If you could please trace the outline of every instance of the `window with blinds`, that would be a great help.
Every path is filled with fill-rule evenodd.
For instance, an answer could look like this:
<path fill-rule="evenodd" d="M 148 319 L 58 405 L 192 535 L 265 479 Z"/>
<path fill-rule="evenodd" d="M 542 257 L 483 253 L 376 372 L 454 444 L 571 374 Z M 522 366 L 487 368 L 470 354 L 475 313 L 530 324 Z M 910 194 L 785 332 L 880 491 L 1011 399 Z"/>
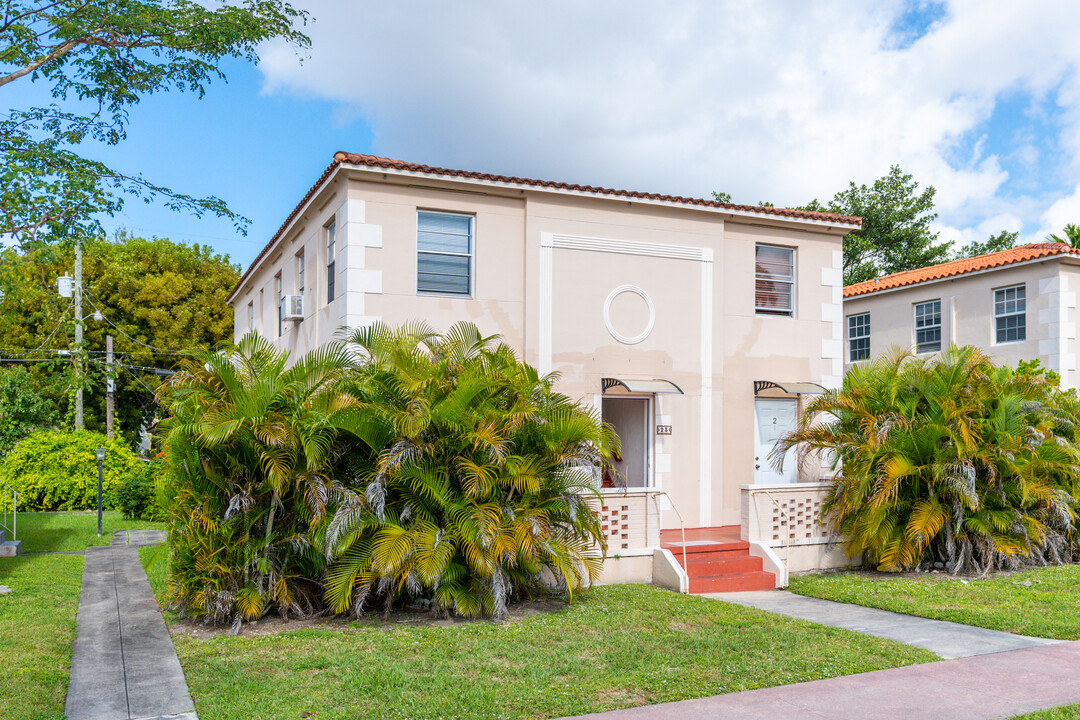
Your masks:
<path fill-rule="evenodd" d="M 327 299 L 328 304 L 334 301 L 335 297 L 336 257 L 336 223 L 331 223 L 325 227 L 326 241 L 326 277 Z"/>
<path fill-rule="evenodd" d="M 758 244 L 756 248 L 756 258 L 755 308 L 758 315 L 767 315 L 792 316 L 794 312 L 794 249 L 776 246 Z"/>
<path fill-rule="evenodd" d="M 996 343 L 1022 342 L 1026 340 L 1026 287 L 1021 285 L 994 290 L 994 304 Z"/>
<path fill-rule="evenodd" d="M 417 252 L 417 292 L 427 294 L 470 296 L 472 291 L 473 236 L 474 220 L 472 216 L 420 210 L 418 214 Z"/>

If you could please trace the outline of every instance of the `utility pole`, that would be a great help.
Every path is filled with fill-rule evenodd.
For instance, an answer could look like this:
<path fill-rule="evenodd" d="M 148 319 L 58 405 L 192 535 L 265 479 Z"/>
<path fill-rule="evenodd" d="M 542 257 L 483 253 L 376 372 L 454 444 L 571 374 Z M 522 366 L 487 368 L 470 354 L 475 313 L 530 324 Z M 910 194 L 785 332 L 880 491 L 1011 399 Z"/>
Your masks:
<path fill-rule="evenodd" d="M 107 438 L 113 440 L 114 424 L 114 399 L 115 383 L 114 374 L 113 335 L 106 335 L 106 342 L 107 385 L 106 408 Z"/>
<path fill-rule="evenodd" d="M 76 375 L 75 418 L 75 427 L 78 432 L 84 429 L 83 405 L 83 380 L 84 376 L 82 290 L 83 283 L 82 274 L 82 245 L 81 238 L 77 238 L 75 249 L 74 294 L 75 313 Z"/>

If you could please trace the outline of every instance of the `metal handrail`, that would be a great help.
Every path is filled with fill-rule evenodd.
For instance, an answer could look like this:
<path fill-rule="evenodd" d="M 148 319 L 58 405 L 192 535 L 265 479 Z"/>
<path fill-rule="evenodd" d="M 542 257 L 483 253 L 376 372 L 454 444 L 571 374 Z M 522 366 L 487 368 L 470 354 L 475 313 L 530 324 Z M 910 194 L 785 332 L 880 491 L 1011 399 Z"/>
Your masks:
<path fill-rule="evenodd" d="M 5 521 L 0 520 L 0 526 L 11 531 L 12 534 L 11 541 L 17 540 L 17 502 L 18 494 L 16 490 L 5 483 L 0 482 L 0 486 L 6 490 L 2 491 L 5 496 L 1 502 L 4 509 L 2 515 L 6 516 L 6 494 L 9 490 L 12 496 L 12 526 L 8 528 Z"/>
<path fill-rule="evenodd" d="M 755 495 L 764 494 L 770 500 L 783 517 L 784 536 L 783 537 L 785 554 L 784 559 L 785 565 L 790 565 L 790 551 L 791 519 L 789 514 L 771 494 L 768 490 L 762 489 L 750 491 Z"/>
<path fill-rule="evenodd" d="M 653 495 L 654 502 L 657 506 L 658 514 L 662 511 L 656 498 L 661 494 L 667 497 L 672 509 L 675 511 L 680 521 L 680 526 L 682 541 L 682 551 L 683 567 L 689 579 L 689 571 L 687 563 L 686 552 L 685 524 L 683 516 L 673 501 L 669 493 L 664 490 L 654 490 L 649 494 Z"/>

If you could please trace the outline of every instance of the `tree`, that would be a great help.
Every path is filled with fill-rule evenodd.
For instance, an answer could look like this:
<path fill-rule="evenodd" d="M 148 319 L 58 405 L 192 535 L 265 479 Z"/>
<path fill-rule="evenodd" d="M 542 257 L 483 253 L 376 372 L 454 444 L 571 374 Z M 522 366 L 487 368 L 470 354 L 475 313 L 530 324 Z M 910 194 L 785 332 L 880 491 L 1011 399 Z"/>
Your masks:
<path fill-rule="evenodd" d="M 1067 244 L 1074 248 L 1080 249 L 1080 226 L 1070 223 L 1065 226 L 1063 232 L 1064 238 L 1055 234 L 1050 234 L 1046 237 L 1047 242 L 1055 242 Z"/>
<path fill-rule="evenodd" d="M 951 348 L 928 359 L 897 350 L 852 368 L 842 390 L 828 391 L 810 403 L 797 430 L 781 438 L 770 460 L 780 464 L 787 449 L 800 445 L 832 457 L 836 474 L 822 508 L 828 531 L 844 538 L 849 554 L 863 554 L 868 563 L 886 571 L 921 569 L 941 561 L 949 571 L 980 574 L 1032 564 L 1070 561 L 1078 550 L 1073 516 L 1080 489 L 1076 418 L 1080 415 L 1076 394 L 1063 392 L 1034 365 L 1017 370 L 995 365 L 975 347 Z"/>
<path fill-rule="evenodd" d="M 233 219 L 241 231 L 246 223 L 216 197 L 200 198 L 176 192 L 135 173 L 117 170 L 83 155 L 80 146 L 88 140 L 115 146 L 126 136 L 129 109 L 147 95 L 176 89 L 202 95 L 213 79 L 224 77 L 218 66 L 224 58 L 240 58 L 256 63 L 258 44 L 279 37 L 301 47 L 309 40 L 293 26 L 306 21 L 307 14 L 280 0 L 246 0 L 241 4 L 207 8 L 205 4 L 188 0 L 6 0 L 0 20 L 0 89 L 21 81 L 46 83 L 54 101 L 43 107 L 15 108 L 0 119 L 0 232 L 22 246 L 40 240 L 93 235 L 100 230 L 97 217 L 118 212 L 125 197 L 162 200 L 168 207 L 201 215 L 208 213 Z"/>
<path fill-rule="evenodd" d="M 955 260 L 968 258 L 1009 249 L 1015 246 L 1019 233 L 1004 230 L 995 235 L 990 236 L 985 242 L 975 240 L 955 250 L 951 259 Z"/>
<path fill-rule="evenodd" d="M 367 467 L 347 475 L 341 501 L 327 528 L 325 551 L 331 563 L 327 578 L 327 600 L 334 611 L 359 611 L 370 596 L 430 601 L 440 610 L 466 616 L 505 615 L 509 599 L 540 587 L 542 573 L 555 580 L 570 597 L 581 586 L 590 584 L 601 567 L 606 545 L 598 519 L 587 504 L 618 445 L 618 436 L 597 415 L 553 390 L 556 375 L 539 376 L 535 369 L 519 361 L 509 347 L 482 336 L 474 325 L 460 322 L 442 336 L 421 324 L 394 331 L 380 324 L 356 332 L 348 339 L 361 356 L 355 375 L 355 393 L 361 400 L 366 425 L 360 433 L 369 459 Z"/>
<path fill-rule="evenodd" d="M 843 242 L 844 284 L 849 285 L 883 275 L 921 267 L 945 261 L 948 253 L 947 247 L 936 244 L 937 235 L 930 226 L 937 217 L 933 211 L 936 189 L 929 185 L 920 193 L 918 183 L 894 164 L 888 174 L 877 180 L 871 186 L 850 184 L 848 189 L 838 192 L 826 207 L 815 199 L 798 210 L 838 213 L 862 218 L 861 228 L 846 235 Z"/>
<path fill-rule="evenodd" d="M 89 351 L 90 391 L 87 401 L 87 427 L 104 430 L 105 335 L 113 335 L 117 361 L 117 427 L 132 441 L 141 426 L 154 415 L 153 393 L 163 377 L 153 371 L 172 369 L 191 350 L 216 347 L 232 338 L 232 310 L 224 300 L 239 276 L 239 268 L 206 246 L 188 246 L 157 238 L 146 239 L 120 234 L 113 240 L 97 239 L 84 246 L 85 314 L 101 311 L 102 321 L 86 320 L 84 342 Z M 5 294 L 0 306 L 0 357 L 46 361 L 25 363 L 36 387 L 62 412 L 69 406 L 65 393 L 72 379 L 61 377 L 70 370 L 70 353 L 75 351 L 73 336 L 74 319 L 70 302 L 57 296 L 55 278 L 71 272 L 73 249 L 66 244 L 43 245 L 23 253 L 13 247 L 0 252 L 0 287 Z"/>
<path fill-rule="evenodd" d="M 31 373 L 26 367 L 16 366 L 0 369 L 0 456 L 7 455 L 14 445 L 35 430 L 56 428 L 60 425 L 61 414 L 56 403 L 38 388 Z"/>

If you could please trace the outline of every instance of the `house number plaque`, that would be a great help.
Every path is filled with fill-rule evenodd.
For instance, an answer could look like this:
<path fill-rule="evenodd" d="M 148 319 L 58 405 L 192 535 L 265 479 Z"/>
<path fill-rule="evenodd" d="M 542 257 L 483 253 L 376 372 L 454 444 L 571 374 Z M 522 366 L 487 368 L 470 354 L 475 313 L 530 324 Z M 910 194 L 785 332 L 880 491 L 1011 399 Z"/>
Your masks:
<path fill-rule="evenodd" d="M 656 425 L 656 435 L 672 435 L 672 425 Z"/>

